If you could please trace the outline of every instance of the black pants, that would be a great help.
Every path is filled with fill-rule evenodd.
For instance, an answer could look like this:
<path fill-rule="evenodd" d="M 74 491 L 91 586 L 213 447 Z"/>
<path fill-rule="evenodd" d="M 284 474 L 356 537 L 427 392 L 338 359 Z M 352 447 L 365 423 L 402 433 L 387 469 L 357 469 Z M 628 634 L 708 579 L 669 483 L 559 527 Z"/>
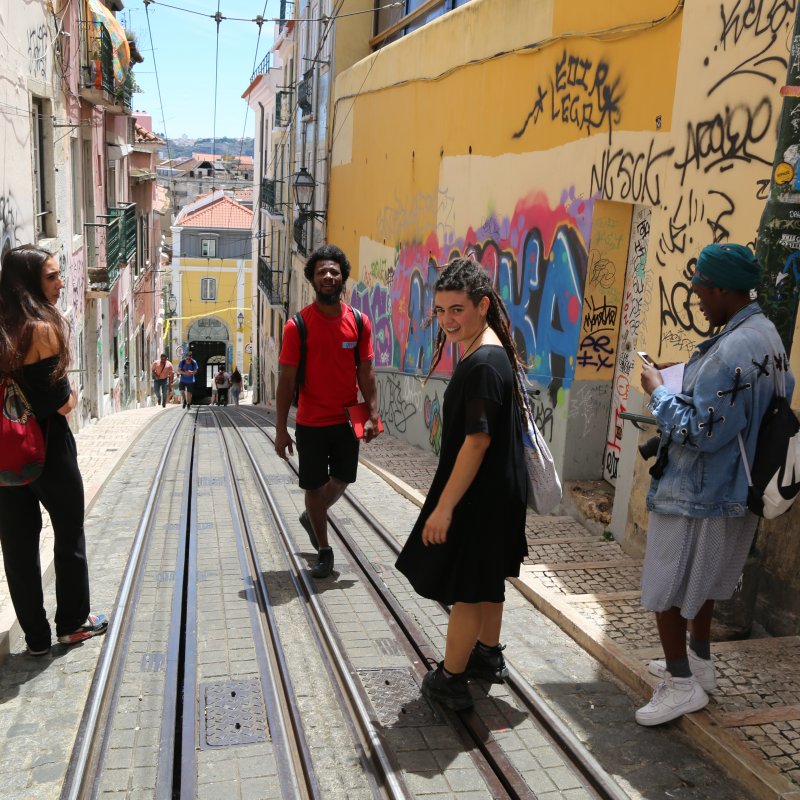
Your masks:
<path fill-rule="evenodd" d="M 50 421 L 44 472 L 37 480 L 24 487 L 0 487 L 0 541 L 8 586 L 15 611 L 29 647 L 36 650 L 50 646 L 51 633 L 44 605 L 39 547 L 42 524 L 40 502 L 48 511 L 54 531 L 54 564 L 56 584 L 56 636 L 71 633 L 85 622 L 89 614 L 89 583 L 84 531 L 84 499 L 83 482 L 78 468 L 75 442 L 64 418 L 54 414 Z"/>

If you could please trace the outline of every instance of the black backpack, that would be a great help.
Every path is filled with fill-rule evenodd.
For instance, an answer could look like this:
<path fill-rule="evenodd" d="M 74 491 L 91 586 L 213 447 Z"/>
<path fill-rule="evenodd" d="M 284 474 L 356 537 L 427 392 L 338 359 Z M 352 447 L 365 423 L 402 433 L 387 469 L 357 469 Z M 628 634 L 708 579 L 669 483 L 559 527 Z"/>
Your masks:
<path fill-rule="evenodd" d="M 298 332 L 300 343 L 300 359 L 297 369 L 293 405 L 297 405 L 299 398 L 300 389 L 304 383 L 305 373 L 307 330 L 306 325 L 301 313 L 298 312 L 291 317 L 294 322 Z M 354 349 L 354 355 L 356 368 L 358 368 L 360 361 L 360 341 L 364 323 L 362 313 L 357 309 L 350 307 L 355 319 L 358 333 L 356 346 Z"/>
<path fill-rule="evenodd" d="M 785 377 L 788 366 L 784 357 L 782 364 L 775 363 L 776 372 L 780 371 L 782 388 L 776 389 L 776 393 L 768 407 L 760 425 L 752 468 L 748 464 L 741 434 L 739 434 L 739 444 L 748 480 L 748 508 L 757 515 L 766 519 L 772 519 L 786 512 L 791 506 L 800 492 L 800 424 L 785 395 Z"/>

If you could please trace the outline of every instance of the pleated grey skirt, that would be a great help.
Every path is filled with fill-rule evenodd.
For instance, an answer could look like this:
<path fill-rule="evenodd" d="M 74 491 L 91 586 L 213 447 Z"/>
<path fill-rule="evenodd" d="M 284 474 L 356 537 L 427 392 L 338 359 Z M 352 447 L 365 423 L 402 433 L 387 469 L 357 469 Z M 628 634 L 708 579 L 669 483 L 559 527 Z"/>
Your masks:
<path fill-rule="evenodd" d="M 743 569 L 759 519 L 749 512 L 743 517 L 725 517 L 695 518 L 650 512 L 642 576 L 642 605 L 649 610 L 661 612 L 677 606 L 685 619 L 693 619 L 707 600 L 727 600 L 732 596 Z"/>

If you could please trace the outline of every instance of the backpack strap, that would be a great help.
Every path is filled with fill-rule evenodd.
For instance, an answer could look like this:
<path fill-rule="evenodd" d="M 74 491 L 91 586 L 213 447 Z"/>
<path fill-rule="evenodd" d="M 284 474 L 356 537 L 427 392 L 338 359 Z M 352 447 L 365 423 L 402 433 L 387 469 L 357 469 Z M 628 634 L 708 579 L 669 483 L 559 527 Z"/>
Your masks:
<path fill-rule="evenodd" d="M 300 356 L 296 376 L 294 402 L 297 403 L 300 389 L 304 381 L 306 358 L 306 350 L 307 330 L 306 325 L 301 313 L 297 312 L 291 318 L 295 325 L 299 336 Z"/>
<path fill-rule="evenodd" d="M 352 307 L 350 307 L 355 319 L 357 328 L 357 342 L 354 350 L 355 362 L 357 368 L 360 364 L 360 347 L 361 335 L 363 330 L 364 324 L 363 314 L 359 310 Z"/>

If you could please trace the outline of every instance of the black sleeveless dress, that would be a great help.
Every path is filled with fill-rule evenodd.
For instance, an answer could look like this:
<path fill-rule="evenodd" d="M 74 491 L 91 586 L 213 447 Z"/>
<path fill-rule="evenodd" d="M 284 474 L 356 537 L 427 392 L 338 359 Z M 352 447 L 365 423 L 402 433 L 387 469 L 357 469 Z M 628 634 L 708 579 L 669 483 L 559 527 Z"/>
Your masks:
<path fill-rule="evenodd" d="M 442 444 L 438 468 L 419 517 L 396 563 L 397 568 L 406 576 L 418 594 L 448 604 L 456 602 L 503 602 L 505 578 L 519 576 L 520 566 L 527 553 L 525 533 L 527 481 L 521 432 L 521 421 L 513 390 L 513 371 L 504 349 L 497 345 L 484 345 L 457 366 L 444 394 Z M 476 476 L 454 511 L 445 544 L 424 546 L 421 536 L 425 522 L 436 506 L 453 469 L 459 451 L 467 435 L 480 432 L 488 433 L 492 439 Z"/>

